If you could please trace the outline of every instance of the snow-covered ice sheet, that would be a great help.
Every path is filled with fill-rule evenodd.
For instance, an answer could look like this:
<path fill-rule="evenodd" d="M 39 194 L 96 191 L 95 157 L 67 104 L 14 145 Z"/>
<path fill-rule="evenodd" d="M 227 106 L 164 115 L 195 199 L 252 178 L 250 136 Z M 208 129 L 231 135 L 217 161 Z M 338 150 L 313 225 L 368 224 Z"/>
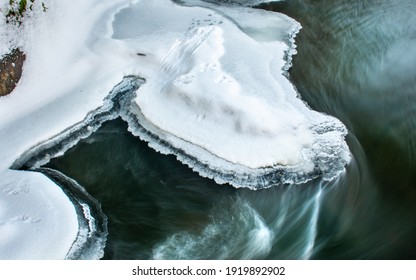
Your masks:
<path fill-rule="evenodd" d="M 1 180 L 0 197 L 0 259 L 62 259 L 66 257 L 69 249 L 73 243 L 78 231 L 78 225 L 77 218 L 74 207 L 69 203 L 65 194 L 53 183 L 41 174 L 33 172 L 14 171 L 9 170 L 7 171 L 0 171 Z"/>
<path fill-rule="evenodd" d="M 300 183 L 322 175 L 326 179 L 332 179 L 340 173 L 349 159 L 349 152 L 344 139 L 346 128 L 335 118 L 310 110 L 299 98 L 295 89 L 286 76 L 294 50 L 293 37 L 300 28 L 299 23 L 284 15 L 241 7 L 218 6 L 196 1 L 187 2 L 201 6 L 189 7 L 178 6 L 168 1 L 141 1 L 135 5 L 121 11 L 115 17 L 113 37 L 134 45 L 153 63 L 153 73 L 144 74 L 147 81 L 139 90 L 132 109 L 145 129 L 157 135 L 166 145 L 150 144 L 155 148 L 164 153 L 183 153 L 178 158 L 205 176 L 210 177 L 221 183 L 228 182 L 238 187 L 245 186 L 256 188 L 257 181 L 262 181 L 262 187 L 277 183 Z M 270 174 L 283 171 L 286 175 L 271 179 Z M 229 180 L 220 174 L 232 174 L 237 179 Z M 248 176 L 252 178 L 248 180 L 239 179 Z M 139 137 L 146 138 L 142 133 L 138 132 Z"/>
<path fill-rule="evenodd" d="M 298 97 L 295 89 L 286 76 L 295 47 L 293 37 L 301 26 L 296 21 L 284 15 L 237 6 L 217 6 L 209 2 L 185 1 L 189 6 L 181 6 L 168 0 L 77 0 L 45 1 L 48 10 L 44 14 L 39 5 L 29 13 L 21 26 L 5 25 L 4 12 L 0 21 L 0 56 L 18 46 L 27 54 L 22 77 L 13 93 L 0 99 L 0 190 L 2 202 L 0 206 L 0 231 L 4 233 L 0 242 L 4 249 L 1 258 L 63 258 L 70 248 L 70 235 L 75 241 L 77 229 L 74 207 L 54 183 L 42 175 L 8 170 L 25 152 L 30 151 L 72 127 L 86 121 L 86 116 L 103 105 L 107 94 L 128 75 L 145 78 L 146 83 L 137 90 L 135 98 L 121 116 L 129 122 L 131 132 L 149 142 L 150 146 L 163 153 L 172 153 L 203 176 L 213 178 L 220 183 L 230 183 L 237 187 L 265 187 L 277 183 L 300 183 L 322 175 L 323 179 L 332 179 L 340 173 L 349 159 L 349 152 L 344 140 L 346 128 L 337 119 L 310 110 Z M 15 198 L 7 194 L 9 189 L 18 187 L 22 181 L 29 191 L 24 194 L 34 205 L 22 207 L 13 203 Z M 53 237 L 60 238 L 65 241 L 48 254 L 31 250 Z M 53 217 L 37 208 L 56 197 L 60 197 L 60 202 L 49 206 L 59 214 Z M 22 217 L 25 226 L 9 223 L 16 217 Z M 49 227 L 39 227 L 37 221 L 56 225 Z M 248 5 L 257 1 L 238 1 Z M 27 215 L 28 210 L 37 217 Z M 25 235 L 26 227 L 31 234 Z M 4 11 L 4 0 L 0 7 Z M 19 245 L 22 238 L 26 242 Z"/>
<path fill-rule="evenodd" d="M 251 7 L 263 3 L 276 2 L 281 1 L 283 0 L 174 0 L 177 2 L 181 3 L 192 4 L 203 1 L 208 3 L 219 4 L 237 4 Z"/>

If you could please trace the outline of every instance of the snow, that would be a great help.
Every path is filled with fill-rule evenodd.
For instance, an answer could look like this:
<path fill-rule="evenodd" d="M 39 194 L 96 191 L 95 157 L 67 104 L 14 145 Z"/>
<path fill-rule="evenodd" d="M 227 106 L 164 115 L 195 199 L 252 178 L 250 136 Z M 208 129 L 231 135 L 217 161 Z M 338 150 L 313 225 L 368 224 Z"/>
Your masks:
<path fill-rule="evenodd" d="M 348 149 L 344 141 L 346 130 L 338 120 L 310 110 L 298 97 L 296 90 L 286 77 L 286 71 L 290 65 L 288 58 L 294 51 L 291 38 L 301 27 L 297 22 L 283 15 L 241 7 L 221 7 L 220 12 L 217 6 L 196 1 L 188 1 L 205 7 L 183 7 L 164 1 L 141 1 L 133 7 L 123 10 L 116 16 L 114 24 L 114 37 L 129 42 L 148 42 L 140 45 L 140 52 L 148 55 L 154 64 L 159 65 L 155 72 L 144 76 L 147 82 L 138 90 L 133 109 L 141 125 L 171 146 L 167 148 L 149 144 L 162 152 L 175 154 L 175 150 L 180 150 L 216 171 L 241 176 L 266 174 L 262 169 L 272 172 L 269 168 L 302 175 L 297 180 L 294 175 L 278 182 L 301 182 L 312 178 L 312 174 L 322 174 L 327 180 L 335 177 L 349 159 Z M 228 181 L 214 174 L 194 167 L 199 164 L 177 157 L 203 175 L 215 179 L 220 183 L 228 182 L 238 187 L 244 186 L 245 182 Z M 319 163 L 333 161 L 334 156 L 340 159 L 340 166 L 330 170 Z M 330 146 L 332 151 L 324 154 L 322 146 Z M 317 131 L 319 126 L 325 126 L 325 132 Z M 143 133 L 137 132 L 140 137 L 147 138 Z M 256 183 L 251 182 L 250 187 L 254 188 Z"/>
<path fill-rule="evenodd" d="M 215 15 L 208 18 L 204 9 L 196 9 L 191 15 L 181 15 L 182 22 L 188 21 L 190 26 L 195 16 L 201 19 L 184 39 L 175 41 L 161 62 L 162 68 L 157 77 L 148 81 L 138 92 L 136 101 L 146 119 L 161 129 L 177 137 L 203 148 L 225 160 L 252 168 L 257 168 L 276 165 L 294 165 L 302 162 L 302 147 L 313 145 L 313 139 L 307 121 L 302 112 L 291 103 L 286 101 L 287 88 L 291 89 L 291 94 L 296 95 L 294 89 L 287 85 L 287 79 L 280 74 L 277 81 L 269 72 L 269 64 L 274 52 L 281 56 L 280 61 L 276 60 L 276 67 L 282 68 L 284 64 L 283 58 L 284 52 L 288 47 L 282 42 L 262 44 L 241 32 L 237 26 L 227 19 Z M 177 7 L 173 14 L 180 14 L 182 10 L 190 9 Z M 171 20 L 160 25 L 172 26 Z"/>
<path fill-rule="evenodd" d="M 258 5 L 262 3 L 277 2 L 282 0 L 238 0 L 202 0 L 208 3 L 212 3 L 231 4 L 238 4 L 246 6 L 253 6 Z M 201 0 L 186 0 L 185 3 L 187 3 L 200 2 Z"/>
<path fill-rule="evenodd" d="M 43 175 L 29 172 L 20 172 L 7 170 L 15 160 L 32 147 L 58 134 L 67 128 L 82 121 L 88 112 L 102 105 L 104 98 L 126 73 L 113 70 L 119 66 L 117 60 L 111 56 L 112 52 L 107 50 L 108 57 L 102 62 L 100 52 L 105 52 L 103 48 L 115 47 L 107 42 L 111 35 L 111 15 L 127 4 L 126 1 L 44 1 L 48 9 L 46 13 L 36 10 L 30 13 L 21 27 L 4 24 L 4 17 L 0 21 L 0 57 L 17 46 L 27 54 L 22 77 L 12 94 L 0 98 L 0 133 L 1 137 L 0 154 L 0 189 L 2 214 L 0 220 L 1 241 L 0 246 L 0 258 L 23 259 L 60 259 L 65 258 L 77 236 L 78 230 L 77 216 L 73 205 L 59 187 Z M 7 195 L 9 189 L 18 188 L 23 183 L 26 191 L 20 196 Z M 2 0 L 2 12 L 5 5 Z"/>
<path fill-rule="evenodd" d="M 344 138 L 347 130 L 338 120 L 311 110 L 299 99 L 296 90 L 286 77 L 291 55 L 295 53 L 293 35 L 301 28 L 297 22 L 284 15 L 241 7 L 219 7 L 207 2 L 185 1 L 189 6 L 180 6 L 168 0 L 149 1 L 107 0 L 44 1 L 48 9 L 45 14 L 39 7 L 28 13 L 21 27 L 4 24 L 4 14 L 0 21 L 0 57 L 15 47 L 19 47 L 27 54 L 22 77 L 13 93 L 0 98 L 0 177 L 0 237 L 0 258 L 64 258 L 77 236 L 77 217 L 72 203 L 54 183 L 41 174 L 9 170 L 15 161 L 28 151 L 85 120 L 86 116 L 103 105 L 106 97 L 125 76 L 132 75 L 144 78 L 147 82 L 140 87 L 125 117 L 129 122 L 131 132 L 148 141 L 150 146 L 163 153 L 172 153 L 202 175 L 213 178 L 218 182 L 255 188 L 257 179 L 251 179 L 250 184 L 238 177 L 255 178 L 279 170 L 291 174 L 281 183 L 300 182 L 311 179 L 314 173 L 329 179 L 337 176 L 349 160 L 349 153 Z M 22 181 L 25 190 L 21 196 L 10 196 L 8 190 L 20 187 Z M 52 243 L 55 249 L 45 252 L 44 244 Z M 146 131 L 139 131 L 132 118 Z M 247 4 L 260 1 L 237 1 Z M 233 174 L 231 179 L 222 174 Z M 4 11 L 3 0 L 0 8 Z"/>
<path fill-rule="evenodd" d="M 78 230 L 77 220 L 74 208 L 71 204 L 68 204 L 68 200 L 65 194 L 49 180 L 39 173 L 7 170 L 9 171 L 0 171 L 1 180 L 0 197 L 0 259 L 50 259 L 65 258 L 67 253 L 73 242 Z"/>

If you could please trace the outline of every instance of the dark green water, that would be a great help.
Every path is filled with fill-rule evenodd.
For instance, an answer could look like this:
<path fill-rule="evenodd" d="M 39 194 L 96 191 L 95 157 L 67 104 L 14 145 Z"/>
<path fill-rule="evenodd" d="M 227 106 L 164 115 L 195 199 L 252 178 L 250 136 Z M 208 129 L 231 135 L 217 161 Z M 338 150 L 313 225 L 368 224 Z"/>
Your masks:
<path fill-rule="evenodd" d="M 260 6 L 266 9 L 283 12 L 299 21 L 303 27 L 296 39 L 298 54 L 294 57 L 290 77 L 305 101 L 314 109 L 337 117 L 349 128 L 348 143 L 354 158 L 345 173 L 333 182 L 314 181 L 300 186 L 282 186 L 260 191 L 238 190 L 200 177 L 173 157 L 158 154 L 137 138 L 127 132 L 127 125 L 120 120 L 108 122 L 89 138 L 82 141 L 60 158 L 53 159 L 48 165 L 75 179 L 100 201 L 104 212 L 109 217 L 109 236 L 104 258 L 113 259 L 173 258 L 198 259 L 295 259 L 304 258 L 327 259 L 416 259 L 416 34 L 416 2 L 410 0 L 332 1 L 292 0 Z"/>

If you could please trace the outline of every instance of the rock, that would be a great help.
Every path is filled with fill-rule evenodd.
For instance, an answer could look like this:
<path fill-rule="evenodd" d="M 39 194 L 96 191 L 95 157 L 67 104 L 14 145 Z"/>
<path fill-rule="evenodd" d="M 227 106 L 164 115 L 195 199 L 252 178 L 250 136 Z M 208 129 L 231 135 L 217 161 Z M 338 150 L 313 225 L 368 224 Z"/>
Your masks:
<path fill-rule="evenodd" d="M 14 49 L 8 54 L 3 57 L 0 61 L 0 96 L 6 95 L 12 92 L 21 77 L 22 73 L 23 66 L 26 56 L 22 51 L 18 49 Z"/>

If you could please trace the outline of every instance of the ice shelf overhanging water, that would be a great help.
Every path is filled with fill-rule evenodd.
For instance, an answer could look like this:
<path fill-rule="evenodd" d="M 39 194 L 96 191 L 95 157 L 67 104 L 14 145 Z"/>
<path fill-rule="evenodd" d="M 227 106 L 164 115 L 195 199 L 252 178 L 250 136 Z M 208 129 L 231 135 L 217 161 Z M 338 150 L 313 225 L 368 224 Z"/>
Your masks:
<path fill-rule="evenodd" d="M 152 74 L 145 73 L 146 83 L 138 89 L 131 110 L 144 130 L 131 129 L 134 134 L 149 142 L 150 146 L 163 153 L 170 153 L 202 175 L 214 179 L 219 183 L 229 183 L 237 187 L 260 188 L 282 183 L 301 183 L 320 176 L 328 181 L 340 174 L 349 160 L 349 151 L 344 139 L 347 132 L 343 124 L 334 118 L 311 110 L 299 97 L 294 87 L 287 78 L 287 71 L 291 65 L 291 57 L 295 52 L 294 37 L 301 27 L 298 23 L 285 15 L 241 7 L 220 7 L 197 1 L 188 1 L 193 4 L 197 3 L 206 7 L 187 7 L 176 5 L 168 1 L 142 1 L 121 11 L 115 16 L 113 38 L 124 41 L 127 45 L 136 47 L 145 64 L 152 63 Z"/>

